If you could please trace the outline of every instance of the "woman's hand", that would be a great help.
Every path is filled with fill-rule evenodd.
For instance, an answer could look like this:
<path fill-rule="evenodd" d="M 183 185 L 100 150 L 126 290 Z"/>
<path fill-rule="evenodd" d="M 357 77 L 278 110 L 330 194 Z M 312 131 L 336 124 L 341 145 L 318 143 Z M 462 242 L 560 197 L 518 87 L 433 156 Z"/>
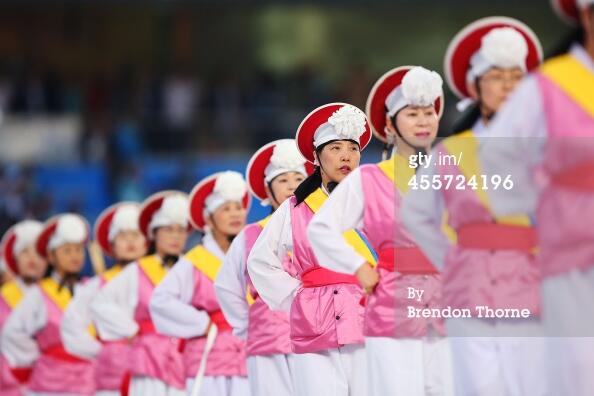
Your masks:
<path fill-rule="evenodd" d="M 375 288 L 379 281 L 379 275 L 375 269 L 368 263 L 366 263 L 359 267 L 355 274 L 359 282 L 367 294 L 372 294 Z"/>

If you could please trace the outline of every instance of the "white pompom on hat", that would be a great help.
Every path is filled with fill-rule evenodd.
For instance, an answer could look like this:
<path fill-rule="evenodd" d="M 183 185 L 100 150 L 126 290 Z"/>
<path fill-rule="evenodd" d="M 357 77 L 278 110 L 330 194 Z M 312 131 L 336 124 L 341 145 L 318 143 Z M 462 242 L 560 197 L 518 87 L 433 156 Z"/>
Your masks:
<path fill-rule="evenodd" d="M 96 220 L 93 233 L 95 241 L 99 244 L 104 253 L 109 256 L 113 256 L 112 244 L 119 233 L 127 231 L 140 231 L 140 226 L 139 222 L 140 214 L 140 205 L 135 202 L 119 202 L 103 210 Z"/>
<path fill-rule="evenodd" d="M 528 55 L 528 45 L 526 40 L 519 31 L 510 27 L 503 27 L 493 29 L 482 38 L 481 47 L 470 59 L 470 68 L 467 74 L 467 81 L 473 81 L 477 78 L 482 76 L 493 67 L 508 69 L 517 67 L 526 73 L 526 59 Z"/>
<path fill-rule="evenodd" d="M 2 253 L 0 259 L 13 273 L 18 274 L 18 268 L 16 260 L 16 257 L 28 247 L 31 246 L 35 246 L 37 240 L 43 229 L 43 223 L 32 220 L 24 220 L 12 226 L 4 235 L 0 244 L 2 247 Z"/>
<path fill-rule="evenodd" d="M 293 139 L 284 139 L 276 142 L 269 164 L 266 167 L 264 171 L 265 177 L 265 181 L 269 182 L 279 175 L 289 172 L 297 172 L 307 176 L 307 173 L 305 167 L 305 160 L 299 152 Z"/>
<path fill-rule="evenodd" d="M 190 222 L 195 229 L 199 231 L 204 231 L 206 226 L 206 219 L 219 207 L 227 202 L 239 202 L 244 209 L 248 210 L 250 205 L 251 200 L 244 180 L 239 172 L 229 171 L 218 172 L 203 179 L 191 190 L 189 201 L 190 201 L 189 208 Z"/>
<path fill-rule="evenodd" d="M 219 174 L 216 179 L 212 193 L 205 199 L 204 214 L 204 218 L 215 212 L 218 208 L 227 202 L 241 202 L 244 196 L 247 192 L 247 187 L 245 181 L 240 173 L 233 171 L 226 171 Z"/>
<path fill-rule="evenodd" d="M 313 172 L 313 165 L 308 162 L 300 153 L 294 139 L 281 139 L 269 143 L 263 146 L 253 154 L 247 166 L 245 175 L 248 189 L 250 193 L 261 201 L 261 205 L 265 206 L 270 204 L 267 193 L 266 187 L 271 181 L 280 175 L 290 172 L 296 172 L 301 174 L 306 177 Z"/>
<path fill-rule="evenodd" d="M 360 137 L 365 133 L 367 124 L 365 115 L 361 110 L 354 106 L 350 105 L 345 105 L 336 111 L 329 117 L 327 122 L 318 127 L 314 135 L 314 145 L 316 148 L 324 144 L 334 140 L 352 140 L 360 144 Z"/>
<path fill-rule="evenodd" d="M 50 251 L 68 243 L 83 243 L 88 239 L 89 233 L 89 229 L 87 224 L 79 215 L 71 214 L 65 214 L 59 217 L 55 231 L 51 237 L 48 244 L 48 249 Z"/>
<path fill-rule="evenodd" d="M 43 257 L 47 258 L 50 251 L 69 243 L 84 243 L 89 239 L 90 227 L 86 220 L 80 215 L 72 213 L 68 213 L 55 216 L 51 218 L 44 223 L 43 228 L 35 243 L 38 253 Z"/>
<path fill-rule="evenodd" d="M 109 227 L 108 238 L 109 242 L 113 242 L 117 235 L 122 232 L 129 231 L 139 231 L 139 220 L 140 210 L 139 205 L 131 203 L 127 203 L 119 206 L 115 211 Z"/>
<path fill-rule="evenodd" d="M 430 71 L 420 66 L 416 66 L 409 70 L 404 76 L 401 84 L 390 93 L 386 99 L 385 104 L 388 111 L 387 115 L 391 117 L 406 106 L 413 106 L 424 107 L 434 105 L 435 101 L 443 95 L 443 81 L 440 75 L 434 71 Z"/>
<path fill-rule="evenodd" d="M 43 224 L 41 222 L 32 220 L 26 220 L 16 224 L 14 227 L 14 231 L 16 235 L 16 239 L 14 244 L 13 253 L 15 256 L 19 254 L 23 251 L 28 247 L 33 245 L 40 234 L 43 228 Z"/>
<path fill-rule="evenodd" d="M 156 228 L 174 225 L 179 225 L 185 228 L 188 227 L 189 215 L 189 205 L 187 196 L 180 194 L 172 194 L 164 198 L 160 207 L 154 214 L 149 224 L 149 237 L 152 237 L 153 232 Z"/>
<path fill-rule="evenodd" d="M 525 23 L 512 18 L 500 16 L 493 16 L 480 19 L 471 23 L 456 34 L 448 46 L 444 60 L 444 70 L 445 78 L 450 88 L 461 100 L 457 105 L 458 110 L 462 111 L 474 102 L 469 88 L 472 82 L 492 68 L 497 67 L 508 69 L 517 67 L 524 71 L 529 72 L 537 67 L 543 59 L 543 53 L 541 44 L 534 32 Z"/>
<path fill-rule="evenodd" d="M 327 104 L 319 107 L 310 112 L 303 120 L 299 126 L 295 138 L 299 152 L 308 162 L 313 164 L 315 161 L 314 153 L 317 148 L 324 144 L 334 140 L 352 140 L 358 143 L 362 152 L 369 143 L 372 135 L 370 126 L 364 113 L 356 107 L 346 103 L 337 102 Z"/>

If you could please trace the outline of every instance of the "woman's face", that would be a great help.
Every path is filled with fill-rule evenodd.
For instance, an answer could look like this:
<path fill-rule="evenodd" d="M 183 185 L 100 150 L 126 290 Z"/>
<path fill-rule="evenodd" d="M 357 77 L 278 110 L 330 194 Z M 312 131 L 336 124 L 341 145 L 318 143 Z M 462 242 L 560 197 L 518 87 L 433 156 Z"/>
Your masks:
<path fill-rule="evenodd" d="M 226 202 L 226 203 L 217 208 L 206 220 L 207 225 L 215 232 L 218 232 L 226 236 L 235 236 L 242 230 L 245 225 L 247 212 L 240 202 Z"/>
<path fill-rule="evenodd" d="M 472 98 L 481 103 L 483 114 L 491 116 L 499 111 L 500 107 L 504 104 L 510 94 L 515 88 L 524 76 L 524 72 L 519 68 L 501 69 L 503 68 L 494 67 L 477 79 L 477 84 L 469 83 L 467 87 Z M 478 83 L 478 92 L 476 86 Z"/>
<path fill-rule="evenodd" d="M 16 256 L 16 262 L 19 273 L 22 278 L 34 281 L 41 279 L 45 273 L 47 268 L 47 263 L 45 259 L 38 254 L 33 245 L 27 247 Z"/>
<path fill-rule="evenodd" d="M 407 106 L 398 112 L 395 119 L 398 130 L 404 138 L 405 142 L 415 147 L 421 147 L 428 150 L 435 139 L 439 128 L 439 119 L 434 106 L 416 107 Z M 391 120 L 389 125 L 391 127 Z"/>
<path fill-rule="evenodd" d="M 147 251 L 147 244 L 144 236 L 140 231 L 134 230 L 129 230 L 118 233 L 112 243 L 112 248 L 116 260 L 123 262 L 131 262 L 146 255 Z"/>
<path fill-rule="evenodd" d="M 266 185 L 266 192 L 273 208 L 276 210 L 280 204 L 293 195 L 296 189 L 305 178 L 303 174 L 299 172 L 286 172 L 275 177 L 270 184 L 270 188 Z"/>
<path fill-rule="evenodd" d="M 187 228 L 177 224 L 173 225 L 165 226 L 157 228 L 154 232 L 155 242 L 155 247 L 157 254 L 164 256 L 168 255 L 179 256 L 184 250 L 187 240 L 189 234 Z"/>
<path fill-rule="evenodd" d="M 346 140 L 338 140 L 329 143 L 323 147 L 318 159 L 322 171 L 322 175 L 327 177 L 328 181 L 339 183 L 353 170 L 359 166 L 360 158 L 360 148 L 358 144 L 352 141 Z"/>
<path fill-rule="evenodd" d="M 50 252 L 50 260 L 57 272 L 61 274 L 75 274 L 80 272 L 83 268 L 85 256 L 84 245 L 83 243 L 68 243 L 60 246 Z"/>

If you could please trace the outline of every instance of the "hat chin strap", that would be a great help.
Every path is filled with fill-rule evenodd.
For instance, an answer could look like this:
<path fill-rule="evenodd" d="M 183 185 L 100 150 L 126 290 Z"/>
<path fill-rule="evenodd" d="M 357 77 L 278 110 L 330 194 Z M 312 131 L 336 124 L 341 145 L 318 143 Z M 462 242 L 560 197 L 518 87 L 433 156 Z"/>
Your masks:
<path fill-rule="evenodd" d="M 387 140 L 384 144 L 382 148 L 382 161 L 389 159 L 394 148 L 395 144 L 395 139 L 387 125 L 384 128 L 384 132 Z"/>

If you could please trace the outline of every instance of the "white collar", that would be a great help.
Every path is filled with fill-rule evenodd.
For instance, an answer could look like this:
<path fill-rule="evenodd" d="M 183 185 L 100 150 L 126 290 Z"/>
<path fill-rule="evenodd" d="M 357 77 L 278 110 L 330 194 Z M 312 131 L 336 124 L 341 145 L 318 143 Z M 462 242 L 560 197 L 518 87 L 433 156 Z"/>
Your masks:
<path fill-rule="evenodd" d="M 14 282 L 16 283 L 20 290 L 24 291 L 22 292 L 27 292 L 32 286 L 36 284 L 36 283 L 29 284 L 25 283 L 21 277 L 19 276 L 18 276 L 14 278 Z"/>
<path fill-rule="evenodd" d="M 589 70 L 594 73 L 594 60 L 581 44 L 573 44 L 569 52 L 573 56 Z"/>
<path fill-rule="evenodd" d="M 51 274 L 51 277 L 56 283 L 60 284 L 62 280 L 62 277 L 56 272 L 58 271 L 53 270 Z"/>
<path fill-rule="evenodd" d="M 221 260 L 223 260 L 225 256 L 225 254 L 222 250 L 220 246 L 219 246 L 211 232 L 207 231 L 202 239 L 202 244 L 204 247 L 206 249 L 211 253 Z"/>
<path fill-rule="evenodd" d="M 472 131 L 474 135 L 480 137 L 484 136 L 488 133 L 488 129 L 487 127 L 480 116 L 479 117 L 479 118 L 475 123 L 472 128 Z"/>

